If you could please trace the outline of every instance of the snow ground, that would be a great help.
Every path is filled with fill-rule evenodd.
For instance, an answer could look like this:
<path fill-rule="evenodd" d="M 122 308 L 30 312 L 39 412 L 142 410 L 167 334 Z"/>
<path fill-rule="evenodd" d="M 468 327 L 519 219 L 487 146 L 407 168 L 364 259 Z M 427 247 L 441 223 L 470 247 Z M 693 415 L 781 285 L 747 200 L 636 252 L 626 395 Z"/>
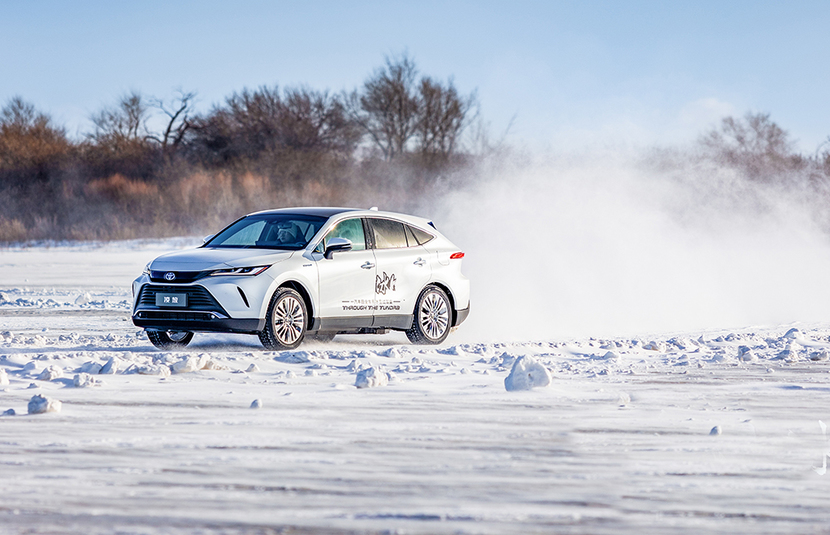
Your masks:
<path fill-rule="evenodd" d="M 0 250 L 0 364 L 9 381 L 0 385 L 0 412 L 13 408 L 15 415 L 0 417 L 0 534 L 37 533 L 550 533 L 830 533 L 826 463 L 830 447 L 824 423 L 830 421 L 830 323 L 763 327 L 612 339 L 564 339 L 506 343 L 460 343 L 457 335 L 439 348 L 413 347 L 399 334 L 376 337 L 337 337 L 332 343 L 309 343 L 296 352 L 268 352 L 252 336 L 198 335 L 186 352 L 157 351 L 129 320 L 129 282 L 156 254 L 195 242 L 166 240 L 101 244 L 59 244 Z M 520 356 L 532 356 L 552 373 L 551 385 L 527 391 L 506 391 L 504 381 Z M 357 373 L 371 365 L 389 376 L 386 386 L 355 388 Z M 61 412 L 27 415 L 27 405 L 35 394 L 63 402 Z M 95 373 L 109 361 L 116 373 Z"/>

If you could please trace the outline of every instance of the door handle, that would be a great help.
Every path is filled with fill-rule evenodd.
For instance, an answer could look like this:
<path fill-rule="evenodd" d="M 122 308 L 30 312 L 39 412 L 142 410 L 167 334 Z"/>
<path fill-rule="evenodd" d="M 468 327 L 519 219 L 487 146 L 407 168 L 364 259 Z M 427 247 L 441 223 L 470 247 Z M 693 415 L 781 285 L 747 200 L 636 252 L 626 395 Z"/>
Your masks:
<path fill-rule="evenodd" d="M 375 264 L 367 261 L 362 266 L 361 264 L 361 268 L 366 269 L 370 269 L 375 267 Z"/>
<path fill-rule="evenodd" d="M 426 264 L 426 261 L 421 258 L 420 258 L 414 262 L 414 265 L 423 266 Z"/>

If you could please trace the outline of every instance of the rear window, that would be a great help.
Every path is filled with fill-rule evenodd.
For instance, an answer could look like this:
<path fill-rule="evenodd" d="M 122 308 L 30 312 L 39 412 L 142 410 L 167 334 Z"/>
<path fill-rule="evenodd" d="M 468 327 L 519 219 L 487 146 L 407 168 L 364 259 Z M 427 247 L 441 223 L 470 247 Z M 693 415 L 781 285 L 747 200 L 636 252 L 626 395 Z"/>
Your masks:
<path fill-rule="evenodd" d="M 417 241 L 419 245 L 423 245 L 428 242 L 435 238 L 430 234 L 415 227 L 407 226 L 408 230 L 413 234 Z"/>
<path fill-rule="evenodd" d="M 383 219 L 369 219 L 373 232 L 375 248 L 380 249 L 407 248 L 408 244 L 404 227 L 402 223 L 395 221 Z"/>

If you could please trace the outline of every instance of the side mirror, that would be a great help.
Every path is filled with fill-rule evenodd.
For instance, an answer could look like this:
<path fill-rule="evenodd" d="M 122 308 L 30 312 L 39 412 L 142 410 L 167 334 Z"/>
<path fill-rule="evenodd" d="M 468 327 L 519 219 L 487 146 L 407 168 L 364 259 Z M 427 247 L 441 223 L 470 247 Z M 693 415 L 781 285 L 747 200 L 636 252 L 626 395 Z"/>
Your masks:
<path fill-rule="evenodd" d="M 329 240 L 326 246 L 324 255 L 326 259 L 331 259 L 334 252 L 343 252 L 352 250 L 352 244 L 349 240 L 342 238 L 333 238 Z"/>
<path fill-rule="evenodd" d="M 211 240 L 215 235 L 214 233 L 203 238 L 203 244 L 204 244 Z"/>

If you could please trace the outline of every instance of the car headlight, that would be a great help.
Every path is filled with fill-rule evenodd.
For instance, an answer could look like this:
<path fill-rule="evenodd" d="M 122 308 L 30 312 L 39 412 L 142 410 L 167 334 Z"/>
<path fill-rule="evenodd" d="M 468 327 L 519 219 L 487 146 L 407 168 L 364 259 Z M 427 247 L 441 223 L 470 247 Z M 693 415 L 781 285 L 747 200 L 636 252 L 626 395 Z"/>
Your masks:
<path fill-rule="evenodd" d="M 152 262 L 148 262 L 143 271 L 143 274 L 148 275 L 150 274 L 150 267 Z"/>
<path fill-rule="evenodd" d="M 255 276 L 260 274 L 270 267 L 270 264 L 265 266 L 241 267 L 216 270 L 210 273 L 210 276 Z"/>

